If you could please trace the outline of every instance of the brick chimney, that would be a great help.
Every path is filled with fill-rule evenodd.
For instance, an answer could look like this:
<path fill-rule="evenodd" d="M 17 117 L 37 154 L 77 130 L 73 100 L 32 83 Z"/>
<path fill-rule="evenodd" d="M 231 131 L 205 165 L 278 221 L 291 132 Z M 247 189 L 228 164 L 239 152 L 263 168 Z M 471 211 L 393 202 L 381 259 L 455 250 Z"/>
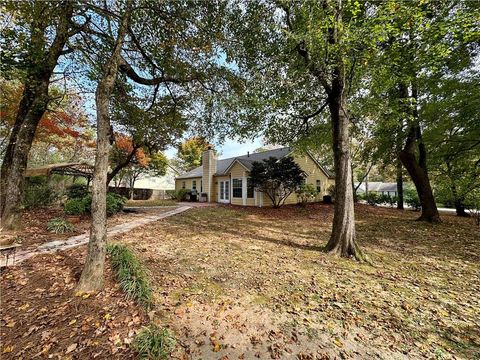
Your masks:
<path fill-rule="evenodd" d="M 217 160 L 216 155 L 211 145 L 209 145 L 207 149 L 202 154 L 202 165 L 203 169 L 202 178 L 203 193 L 207 193 L 207 201 L 212 201 L 212 198 L 215 191 L 215 185 L 213 180 L 213 176 L 217 170 Z"/>

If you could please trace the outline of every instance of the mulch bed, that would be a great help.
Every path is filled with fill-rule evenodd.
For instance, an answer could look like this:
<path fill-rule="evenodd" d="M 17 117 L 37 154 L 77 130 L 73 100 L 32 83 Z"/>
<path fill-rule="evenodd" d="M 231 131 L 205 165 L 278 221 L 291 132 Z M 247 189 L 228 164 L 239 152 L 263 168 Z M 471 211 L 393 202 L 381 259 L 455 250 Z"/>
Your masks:
<path fill-rule="evenodd" d="M 20 266 L 10 267 L 2 270 L 0 275 L 2 304 L 0 311 L 0 324 L 1 342 L 0 355 L 2 359 L 31 359 L 36 357 L 45 358 L 78 359 L 134 358 L 135 355 L 128 345 L 143 325 L 147 324 L 147 316 L 133 301 L 127 300 L 115 280 L 107 260 L 105 289 L 98 293 L 86 294 L 76 293 L 75 286 L 80 276 L 86 254 L 86 247 L 62 251 L 52 255 L 40 255 L 27 260 Z"/>

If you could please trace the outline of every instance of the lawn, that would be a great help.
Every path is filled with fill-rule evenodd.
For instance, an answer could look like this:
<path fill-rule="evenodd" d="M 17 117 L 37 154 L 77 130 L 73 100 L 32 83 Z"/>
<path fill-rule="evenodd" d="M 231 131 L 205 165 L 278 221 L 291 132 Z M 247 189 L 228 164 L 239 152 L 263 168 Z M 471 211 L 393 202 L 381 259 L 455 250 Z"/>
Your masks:
<path fill-rule="evenodd" d="M 163 325 L 168 325 L 180 340 L 174 357 L 205 358 L 293 358 L 306 359 L 344 357 L 349 358 L 457 358 L 472 359 L 480 356 L 480 297 L 480 258 L 478 229 L 472 220 L 444 214 L 442 225 L 432 225 L 413 221 L 419 213 L 357 205 L 357 229 L 359 243 L 371 258 L 373 265 L 331 257 L 320 251 L 328 239 L 334 209 L 327 205 L 315 205 L 308 208 L 288 207 L 279 210 L 229 207 L 201 208 L 144 227 L 136 232 L 117 237 L 115 241 L 128 244 L 134 249 L 149 270 L 155 287 L 157 315 Z"/>
<path fill-rule="evenodd" d="M 480 257 L 478 229 L 472 220 L 444 214 L 442 224 L 434 225 L 415 222 L 418 213 L 360 205 L 356 208 L 358 240 L 372 261 L 373 265 L 332 257 L 320 252 L 328 239 L 334 207 L 328 205 L 313 205 L 305 209 L 294 206 L 277 210 L 226 206 L 194 209 L 115 237 L 112 241 L 129 245 L 147 269 L 154 289 L 154 309 L 147 314 L 132 303 L 124 300 L 108 269 L 107 291 L 86 298 L 74 295 L 74 285 L 80 274 L 85 248 L 69 250 L 55 255 L 38 256 L 1 273 L 2 311 L 2 358 L 29 358 L 35 355 L 74 358 L 125 358 L 135 356 L 127 346 L 148 318 L 170 329 L 179 341 L 172 357 L 176 359 L 289 359 L 379 359 L 425 358 L 440 359 L 472 359 L 480 357 L 480 297 Z"/>
<path fill-rule="evenodd" d="M 126 207 L 155 207 L 172 206 L 176 206 L 178 205 L 176 200 L 170 199 L 159 199 L 155 200 L 128 200 L 126 204 Z"/>

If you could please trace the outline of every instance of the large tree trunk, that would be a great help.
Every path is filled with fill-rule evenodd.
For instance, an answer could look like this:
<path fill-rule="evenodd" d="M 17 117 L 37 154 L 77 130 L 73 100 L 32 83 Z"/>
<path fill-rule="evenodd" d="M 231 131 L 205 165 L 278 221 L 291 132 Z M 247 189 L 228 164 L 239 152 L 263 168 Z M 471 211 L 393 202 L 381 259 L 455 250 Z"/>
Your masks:
<path fill-rule="evenodd" d="M 44 32 L 46 28 L 45 23 L 41 26 L 34 21 L 32 25 L 31 41 L 28 56 L 32 63 L 28 69 L 23 93 L 16 116 L 15 123 L 11 133 L 2 164 L 0 178 L 0 213 L 2 222 L 1 227 L 5 229 L 15 228 L 20 222 L 20 207 L 24 190 L 24 172 L 27 166 L 28 157 L 33 141 L 37 126 L 46 110 L 50 99 L 48 93 L 51 76 L 63 51 L 65 45 L 69 37 L 69 27 L 73 12 L 73 5 L 71 1 L 66 1 L 62 4 L 63 8 L 56 30 L 56 35 L 51 45 L 45 53 L 39 54 L 38 49 L 44 49 L 46 45 Z"/>
<path fill-rule="evenodd" d="M 404 208 L 404 203 L 403 182 L 403 169 L 402 164 L 400 159 L 397 159 L 396 173 L 397 193 L 397 209 L 403 210 Z"/>
<path fill-rule="evenodd" d="M 5 229 L 12 229 L 18 227 L 20 223 L 21 208 L 24 186 L 24 173 L 26 169 L 28 160 L 28 155 L 30 151 L 37 126 L 46 110 L 49 101 L 48 94 L 49 79 L 43 79 L 33 90 L 30 85 L 26 87 L 22 98 L 14 127 L 11 134 L 9 142 L 2 165 L 1 184 L 1 193 L 2 227 Z"/>
<path fill-rule="evenodd" d="M 349 142 L 349 121 L 346 112 L 346 107 L 343 97 L 343 88 L 334 86 L 329 97 L 329 108 L 332 122 L 333 140 L 334 163 L 335 167 L 335 195 L 334 216 L 331 236 L 325 250 L 330 253 L 344 257 L 353 257 L 359 260 L 364 260 L 364 257 L 356 243 L 355 225 L 354 216 L 354 203 L 351 170 L 351 164 Z"/>
<path fill-rule="evenodd" d="M 400 152 L 399 156 L 403 164 L 407 170 L 415 185 L 420 201 L 422 208 L 422 213 L 418 221 L 440 222 L 440 218 L 433 194 L 428 175 L 426 164 L 426 151 L 421 139 L 421 131 L 419 126 L 412 125 L 407 140 L 405 148 Z M 414 151 L 414 144 L 418 141 L 419 160 L 417 160 Z"/>
<path fill-rule="evenodd" d="M 425 221 L 435 223 L 440 222 L 440 218 L 433 194 L 429 179 L 427 167 L 427 152 L 422 137 L 422 132 L 419 123 L 419 117 L 417 108 L 418 100 L 418 95 L 415 83 L 412 83 L 412 97 L 414 101 L 413 106 L 406 108 L 406 114 L 413 116 L 414 120 L 409 126 L 405 145 L 399 154 L 399 158 L 409 174 L 415 186 L 421 203 L 422 211 L 419 221 Z M 400 96 L 403 101 L 409 98 L 408 94 L 408 90 L 405 84 L 400 84 Z M 415 153 L 416 146 L 418 153 L 418 160 Z"/>
<path fill-rule="evenodd" d="M 92 219 L 87 259 L 76 290 L 85 292 L 99 290 L 103 289 L 104 283 L 104 272 L 106 249 L 106 186 L 110 144 L 109 140 L 110 130 L 109 111 L 110 97 L 114 86 L 118 71 L 118 65 L 120 60 L 122 47 L 127 27 L 130 10 L 130 0 L 126 6 L 126 10 L 120 24 L 116 41 L 111 57 L 107 61 L 103 70 L 103 75 L 96 89 L 97 133 L 97 143 L 95 163 L 94 176 L 92 187 L 92 204 L 91 209 Z"/>

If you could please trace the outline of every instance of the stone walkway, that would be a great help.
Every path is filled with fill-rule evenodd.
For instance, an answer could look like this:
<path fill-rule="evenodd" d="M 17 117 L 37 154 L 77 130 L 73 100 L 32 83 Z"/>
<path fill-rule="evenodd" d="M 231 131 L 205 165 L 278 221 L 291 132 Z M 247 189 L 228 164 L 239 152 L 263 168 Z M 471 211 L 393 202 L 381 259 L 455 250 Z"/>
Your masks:
<path fill-rule="evenodd" d="M 16 265 L 25 260 L 31 257 L 39 254 L 50 253 L 83 245 L 88 243 L 89 239 L 89 233 L 83 234 L 71 237 L 65 240 L 60 240 L 48 242 L 41 245 L 36 248 L 17 252 L 15 258 L 15 263 L 13 263 L 13 257 L 9 258 L 8 264 L 5 264 L 6 260 L 5 258 L 0 259 L 0 267 Z M 117 225 L 112 227 L 107 230 L 107 235 L 108 237 L 127 232 L 133 229 L 146 224 L 171 216 L 181 213 L 192 208 L 189 206 L 181 206 L 169 211 L 156 215 L 147 215 L 139 219 L 130 222 Z"/>

